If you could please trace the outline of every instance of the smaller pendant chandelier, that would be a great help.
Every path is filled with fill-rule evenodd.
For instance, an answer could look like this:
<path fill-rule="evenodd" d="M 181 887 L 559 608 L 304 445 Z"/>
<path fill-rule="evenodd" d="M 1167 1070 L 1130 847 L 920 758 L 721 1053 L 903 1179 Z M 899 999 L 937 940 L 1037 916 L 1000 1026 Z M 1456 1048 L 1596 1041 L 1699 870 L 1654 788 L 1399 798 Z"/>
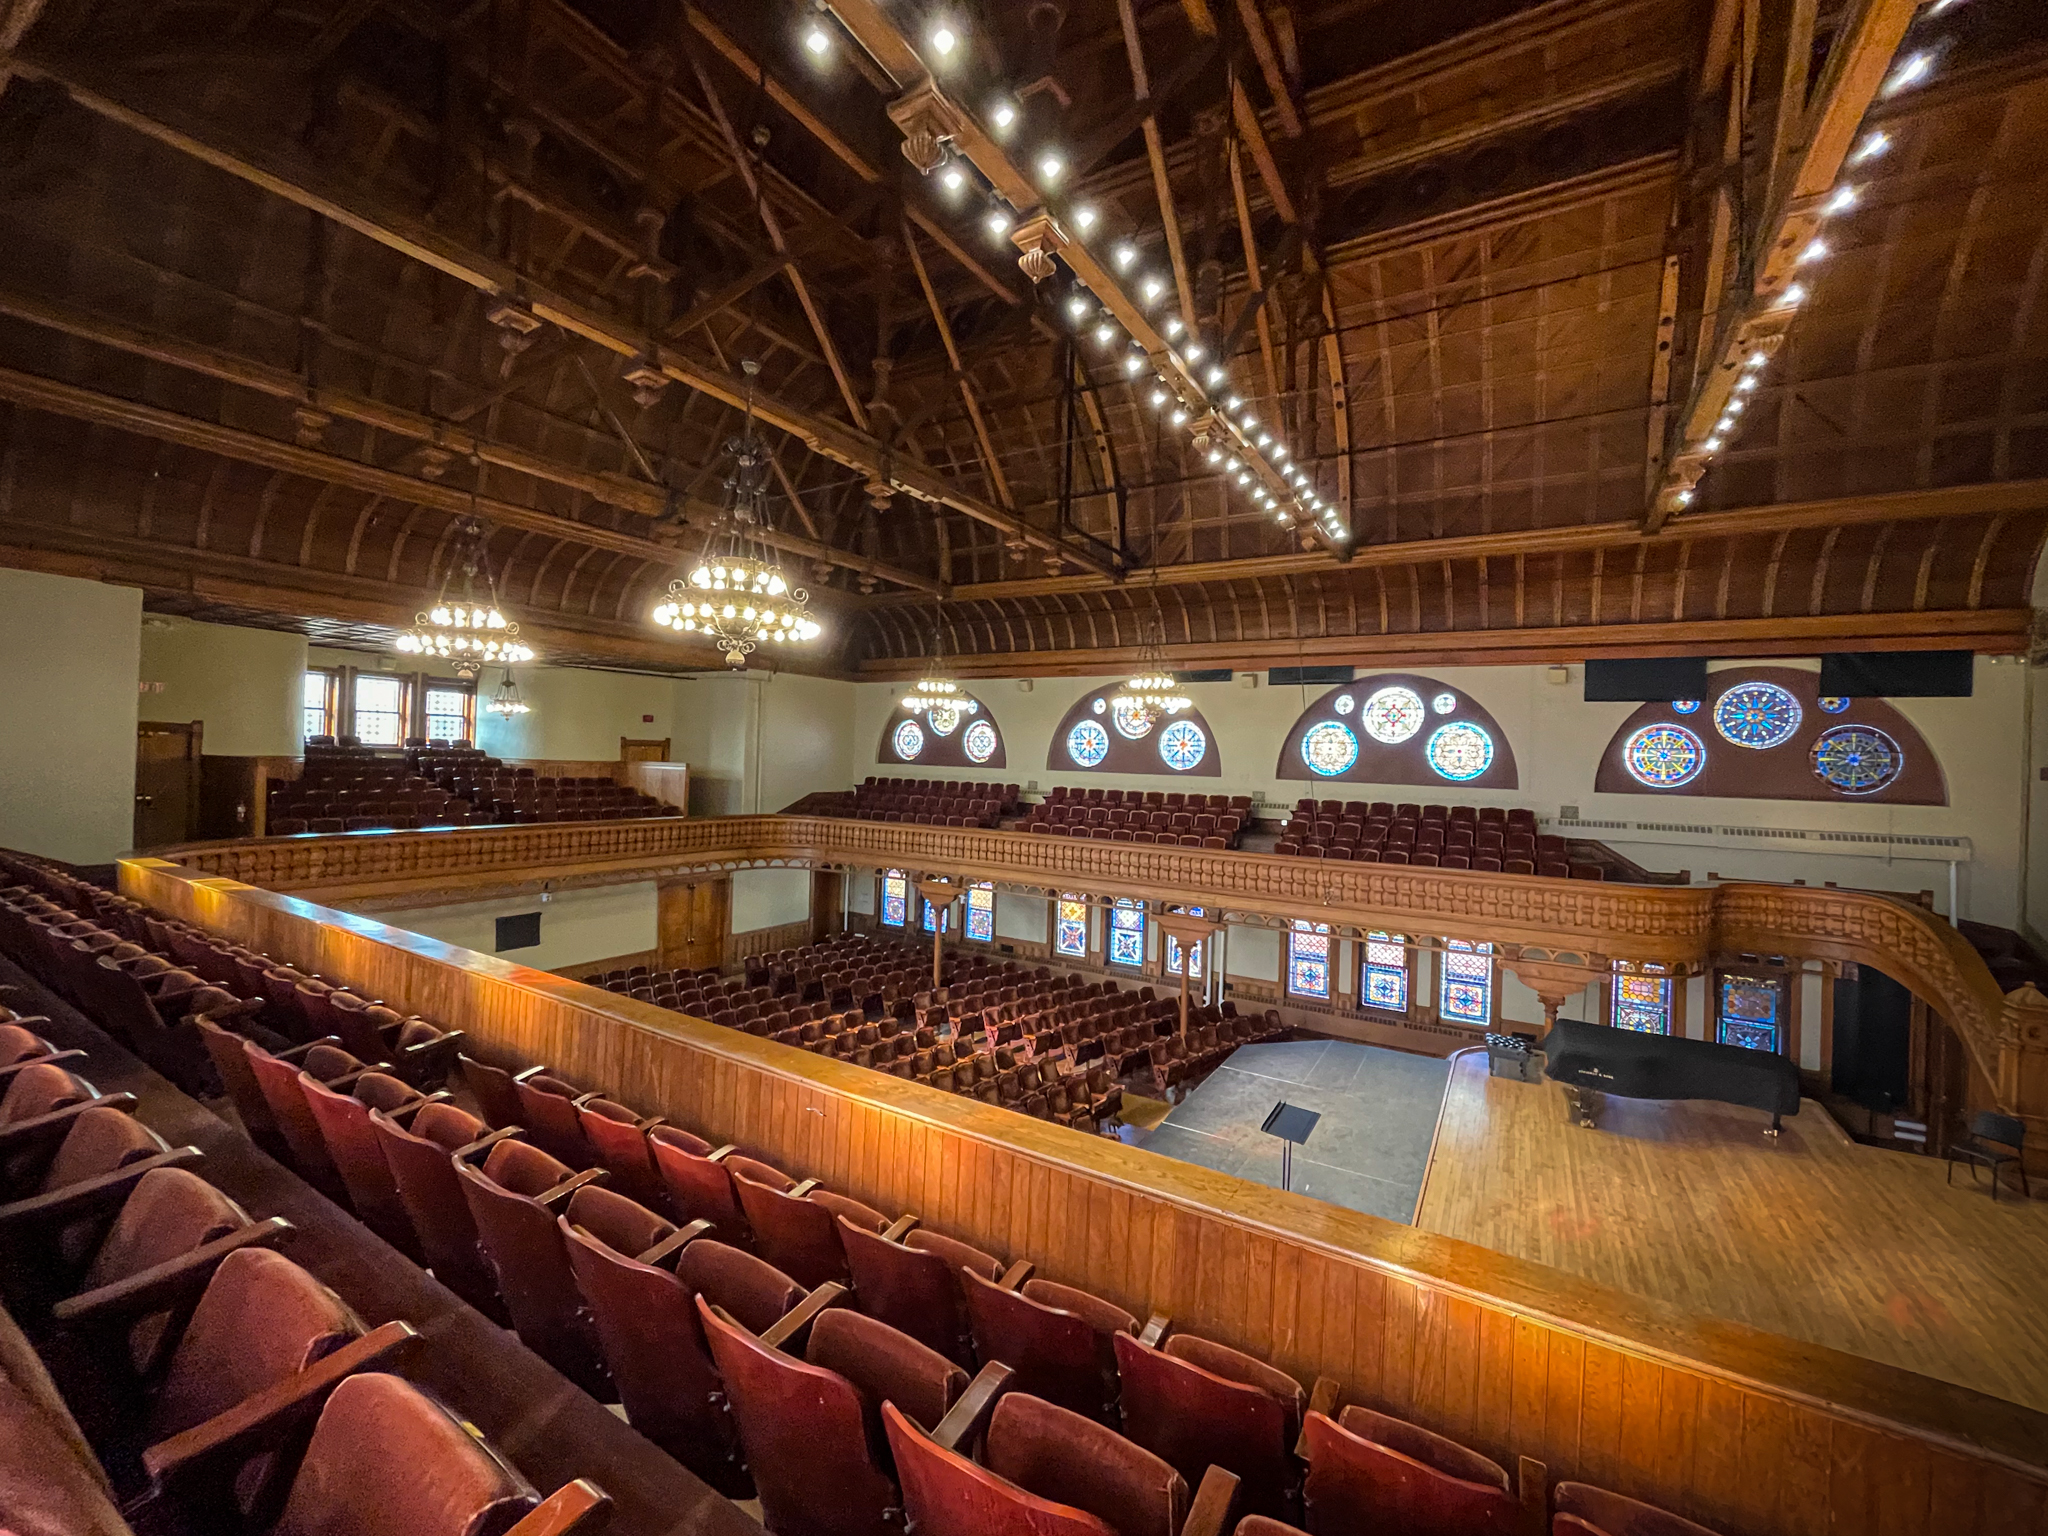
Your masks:
<path fill-rule="evenodd" d="M 502 613 L 484 551 L 485 537 L 482 523 L 472 516 L 457 533 L 462 547 L 448 565 L 432 608 L 416 615 L 414 627 L 400 636 L 395 647 L 402 653 L 448 661 L 459 678 L 474 679 L 484 665 L 531 662 L 535 653 L 519 639 L 520 628 Z M 451 602 L 450 589 L 459 562 L 461 569 L 461 595 Z M 480 598 L 476 590 L 480 574 L 486 597 Z"/>
<path fill-rule="evenodd" d="M 492 714 L 507 718 L 530 713 L 530 706 L 521 696 L 510 669 L 507 668 L 503 680 L 486 708 Z"/>
<path fill-rule="evenodd" d="M 750 359 L 741 364 L 749 382 L 743 433 L 724 444 L 735 465 L 724 484 L 724 509 L 707 537 L 702 555 L 686 575 L 671 582 L 664 601 L 652 611 L 654 622 L 678 631 L 700 633 L 712 638 L 730 666 L 745 667 L 747 657 L 762 644 L 800 643 L 817 639 L 822 627 L 808 615 L 808 593 L 791 585 L 766 541 L 766 484 L 772 461 L 754 423 L 752 386 L 760 364 Z"/>
<path fill-rule="evenodd" d="M 942 620 L 937 600 L 934 604 L 932 654 L 923 674 L 900 702 L 903 709 L 912 714 L 925 714 L 942 725 L 942 733 L 949 733 L 959 716 L 978 713 L 979 703 L 964 696 L 962 689 L 948 677 L 945 664 Z"/>
<path fill-rule="evenodd" d="M 1152 612 L 1143 622 L 1138 675 L 1130 677 L 1111 699 L 1111 705 L 1120 715 L 1150 728 L 1162 716 L 1175 715 L 1191 707 L 1193 701 L 1181 691 L 1174 674 L 1165 666 L 1163 618 L 1159 610 L 1155 586 L 1152 599 Z"/>

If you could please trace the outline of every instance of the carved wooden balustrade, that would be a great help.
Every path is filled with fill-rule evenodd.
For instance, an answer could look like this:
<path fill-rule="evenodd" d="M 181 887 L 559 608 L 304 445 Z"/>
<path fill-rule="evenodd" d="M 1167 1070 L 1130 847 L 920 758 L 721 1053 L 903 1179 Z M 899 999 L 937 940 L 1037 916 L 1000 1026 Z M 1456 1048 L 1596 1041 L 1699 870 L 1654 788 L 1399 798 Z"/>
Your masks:
<path fill-rule="evenodd" d="M 1881 895 L 1837 889 L 1771 885 L 1647 886 L 1332 861 L 823 818 L 773 815 L 521 826 L 251 840 L 191 845 L 165 853 L 195 872 L 329 900 L 362 899 L 428 888 L 458 900 L 464 884 L 546 879 L 625 880 L 752 864 L 905 869 L 1005 883 L 1200 905 L 1213 911 L 1313 920 L 1348 927 L 1492 941 L 1508 964 L 1578 970 L 1586 980 L 1621 960 L 1698 970 L 1718 951 L 1855 961 L 1874 966 L 1910 988 L 1953 1026 L 1991 1098 L 2012 1073 L 2002 1065 L 2004 999 L 1984 962 L 1953 928 L 1931 912 Z"/>

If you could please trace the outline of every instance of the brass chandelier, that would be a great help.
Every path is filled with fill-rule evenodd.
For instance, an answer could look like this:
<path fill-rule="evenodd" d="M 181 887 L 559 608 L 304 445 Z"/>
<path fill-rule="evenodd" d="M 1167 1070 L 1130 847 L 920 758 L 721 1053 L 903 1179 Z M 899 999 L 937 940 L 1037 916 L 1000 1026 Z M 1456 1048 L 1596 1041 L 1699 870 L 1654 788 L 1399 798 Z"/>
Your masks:
<path fill-rule="evenodd" d="M 1192 707 L 1192 700 L 1181 691 L 1175 675 L 1165 666 L 1163 617 L 1160 613 L 1155 586 L 1153 591 L 1151 614 L 1143 621 L 1138 673 L 1127 680 L 1111 699 L 1111 705 L 1122 718 L 1128 718 L 1148 729 L 1163 716 L 1172 716 Z"/>
<path fill-rule="evenodd" d="M 486 708 L 490 713 L 505 718 L 523 715 L 529 712 L 531 707 L 520 694 L 509 666 L 502 681 Z"/>
<path fill-rule="evenodd" d="M 535 654 L 520 638 L 520 627 L 503 614 L 485 554 L 485 533 L 480 520 L 470 516 L 458 532 L 460 551 L 448 564 L 432 607 L 416 615 L 414 626 L 399 637 L 395 646 L 401 653 L 448 661 L 459 678 L 473 680 L 485 665 L 531 662 Z M 450 589 L 459 562 L 461 573 L 460 596 L 451 600 Z M 476 589 L 481 575 L 485 596 L 480 598 Z"/>
<path fill-rule="evenodd" d="M 945 662 L 942 618 L 936 598 L 933 614 L 933 636 L 931 657 L 922 675 L 900 702 L 902 709 L 912 714 L 924 714 L 941 726 L 941 734 L 948 734 L 960 716 L 978 713 L 979 704 L 965 696 L 960 686 L 948 677 Z"/>
<path fill-rule="evenodd" d="M 762 645 L 815 641 L 822 631 L 808 611 L 808 593 L 792 586 L 766 541 L 766 484 L 771 465 L 768 451 L 758 432 L 753 411 L 753 384 L 760 364 L 749 359 L 741 364 L 749 382 L 743 430 L 724 445 L 735 464 L 724 483 L 724 505 L 693 568 L 669 584 L 665 599 L 653 612 L 654 622 L 677 631 L 703 634 L 715 642 L 730 667 L 746 667 L 748 656 Z"/>

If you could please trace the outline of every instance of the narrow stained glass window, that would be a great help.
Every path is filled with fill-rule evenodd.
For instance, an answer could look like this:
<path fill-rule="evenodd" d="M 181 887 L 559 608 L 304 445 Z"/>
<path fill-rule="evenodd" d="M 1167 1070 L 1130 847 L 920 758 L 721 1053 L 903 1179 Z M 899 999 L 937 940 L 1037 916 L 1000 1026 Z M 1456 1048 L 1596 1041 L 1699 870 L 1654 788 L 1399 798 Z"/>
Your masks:
<path fill-rule="evenodd" d="M 922 918 L 921 923 L 924 933 L 933 933 L 943 926 L 946 932 L 950 930 L 951 907 L 947 908 L 942 916 L 930 901 L 921 898 Z"/>
<path fill-rule="evenodd" d="M 1331 949 L 1329 924 L 1312 924 L 1305 920 L 1296 919 L 1289 932 L 1287 989 L 1291 995 L 1323 999 L 1330 997 Z"/>
<path fill-rule="evenodd" d="M 1672 1023 L 1672 979 L 1654 970 L 1631 971 L 1619 960 L 1614 965 L 1612 1024 L 1617 1028 L 1652 1034 L 1670 1034 Z"/>
<path fill-rule="evenodd" d="M 1724 973 L 1720 979 L 1717 1037 L 1719 1043 L 1776 1053 L 1779 1047 L 1782 988 L 1771 978 Z"/>
<path fill-rule="evenodd" d="M 1179 975 L 1182 969 L 1182 943 L 1170 933 L 1165 936 L 1166 956 L 1166 974 Z M 1187 948 L 1189 952 L 1187 973 L 1191 981 L 1200 979 L 1203 974 L 1203 943 L 1197 942 Z M 1193 916 L 1200 917 L 1206 915 L 1202 907 L 1186 907 L 1172 909 Z"/>
<path fill-rule="evenodd" d="M 1367 935 L 1363 973 L 1362 1000 L 1369 1007 L 1395 1013 L 1407 1013 L 1409 1005 L 1410 983 L 1408 951 L 1404 935 L 1375 931 Z"/>
<path fill-rule="evenodd" d="M 1108 962 L 1117 965 L 1138 968 L 1144 964 L 1146 945 L 1146 912 L 1142 902 L 1127 898 L 1119 898 L 1111 909 Z"/>
<path fill-rule="evenodd" d="M 1439 1014 L 1446 1021 L 1482 1027 L 1492 1022 L 1493 982 L 1492 944 L 1449 939 L 1440 958 Z"/>
<path fill-rule="evenodd" d="M 901 870 L 887 870 L 882 880 L 881 920 L 884 925 L 900 928 L 906 923 L 908 886 L 906 878 Z"/>
<path fill-rule="evenodd" d="M 971 885 L 966 894 L 965 936 L 972 941 L 991 942 L 994 937 L 994 917 L 995 895 L 992 883 L 985 882 Z"/>
<path fill-rule="evenodd" d="M 1057 902 L 1056 925 L 1054 943 L 1055 952 L 1064 957 L 1085 958 L 1088 950 L 1088 907 L 1085 900 L 1071 894 L 1062 894 Z"/>

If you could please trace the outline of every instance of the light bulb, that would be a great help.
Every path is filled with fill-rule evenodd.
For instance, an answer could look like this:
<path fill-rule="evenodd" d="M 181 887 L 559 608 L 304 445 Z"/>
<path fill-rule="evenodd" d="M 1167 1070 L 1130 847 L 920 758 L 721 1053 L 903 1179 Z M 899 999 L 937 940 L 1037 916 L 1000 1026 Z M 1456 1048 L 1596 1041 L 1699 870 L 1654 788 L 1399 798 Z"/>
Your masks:
<path fill-rule="evenodd" d="M 1215 386 L 1220 385 L 1225 382 L 1228 376 L 1224 369 L 1219 366 L 1210 369 L 1207 375 L 1207 380 L 1210 385 Z"/>
<path fill-rule="evenodd" d="M 1861 142 L 1850 157 L 1848 163 L 1853 166 L 1866 163 L 1883 155 L 1889 149 L 1891 142 L 1890 136 L 1881 129 L 1867 135 Z"/>
<path fill-rule="evenodd" d="M 1226 409 L 1233 411 L 1238 410 L 1242 404 L 1242 400 L 1240 396 L 1233 394 L 1225 401 Z"/>
<path fill-rule="evenodd" d="M 1008 233 L 1011 227 L 1011 219 L 1002 209 L 993 209 L 988 215 L 986 221 L 987 226 L 993 235 L 1000 238 Z"/>
<path fill-rule="evenodd" d="M 1128 269 L 1137 259 L 1137 250 L 1131 243 L 1125 242 L 1117 247 L 1114 253 L 1114 261 L 1120 270 Z"/>
<path fill-rule="evenodd" d="M 1794 283 L 1785 289 L 1780 300 L 1780 304 L 1785 307 L 1795 307 L 1804 302 L 1808 295 L 1806 288 L 1802 285 Z"/>
<path fill-rule="evenodd" d="M 1701 447 L 1703 452 L 1712 453 L 1719 451 L 1722 445 L 1721 441 L 1718 437 L 1710 436 L 1702 442 Z"/>
<path fill-rule="evenodd" d="M 958 37 L 950 27 L 941 23 L 930 33 L 930 43 L 934 50 L 943 57 L 950 56 L 958 44 Z"/>
<path fill-rule="evenodd" d="M 1174 426 L 1184 426 L 1189 419 L 1188 412 L 1184 409 L 1177 409 L 1172 412 L 1171 420 Z"/>
<path fill-rule="evenodd" d="M 1041 179 L 1049 184 L 1057 182 L 1065 168 L 1063 159 L 1056 154 L 1047 154 L 1040 159 L 1039 168 Z"/>
<path fill-rule="evenodd" d="M 1147 302 L 1155 302 L 1164 291 L 1164 283 L 1156 277 L 1148 277 L 1142 285 L 1143 295 Z"/>
<path fill-rule="evenodd" d="M 1170 338 L 1177 338 L 1184 329 L 1184 325 L 1177 316 L 1168 319 L 1165 325 L 1165 334 Z"/>
<path fill-rule="evenodd" d="M 1845 185 L 1838 188 L 1823 207 L 1823 215 L 1832 216 L 1848 211 L 1857 205 L 1858 193 L 1854 186 Z"/>
<path fill-rule="evenodd" d="M 1186 350 L 1187 360 L 1192 364 L 1201 362 L 1206 355 L 1205 349 L 1198 343 L 1189 346 Z"/>
<path fill-rule="evenodd" d="M 1126 369 L 1130 375 L 1135 376 L 1145 368 L 1146 360 L 1142 353 L 1134 353 L 1126 360 Z"/>
<path fill-rule="evenodd" d="M 1115 327 L 1110 323 L 1106 321 L 1096 328 L 1095 339 L 1102 345 L 1108 345 L 1113 341 L 1115 334 Z"/>
<path fill-rule="evenodd" d="M 1071 317 L 1077 320 L 1085 318 L 1089 307 L 1088 301 L 1078 294 L 1069 299 L 1067 307 Z"/>
<path fill-rule="evenodd" d="M 1819 260 L 1829 254 L 1828 248 L 1823 240 L 1815 239 L 1808 244 L 1801 252 L 1797 259 L 1798 264 L 1803 264 Z"/>
<path fill-rule="evenodd" d="M 957 164 L 948 166 L 941 176 L 942 183 L 948 191 L 958 192 L 965 186 L 966 176 Z"/>
<path fill-rule="evenodd" d="M 1675 494 L 1673 499 L 1676 504 L 1682 507 L 1690 504 L 1694 498 L 1694 493 L 1690 490 L 1681 490 Z"/>
<path fill-rule="evenodd" d="M 831 44 L 831 38 L 821 24 L 814 23 L 807 32 L 804 41 L 805 48 L 815 56 L 821 57 L 829 51 Z"/>
<path fill-rule="evenodd" d="M 991 115 L 994 126 L 999 129 L 1008 129 L 1014 124 L 1017 114 L 1015 107 L 1008 101 L 996 103 Z"/>
<path fill-rule="evenodd" d="M 1922 82 L 1931 75 L 1936 57 L 1931 50 L 1921 50 L 1903 60 L 1883 88 L 1882 94 L 1889 96 L 1910 88 Z"/>
<path fill-rule="evenodd" d="M 1169 397 L 1166 391 L 1162 389 L 1155 389 L 1150 396 L 1150 402 L 1155 409 L 1163 407 Z"/>

